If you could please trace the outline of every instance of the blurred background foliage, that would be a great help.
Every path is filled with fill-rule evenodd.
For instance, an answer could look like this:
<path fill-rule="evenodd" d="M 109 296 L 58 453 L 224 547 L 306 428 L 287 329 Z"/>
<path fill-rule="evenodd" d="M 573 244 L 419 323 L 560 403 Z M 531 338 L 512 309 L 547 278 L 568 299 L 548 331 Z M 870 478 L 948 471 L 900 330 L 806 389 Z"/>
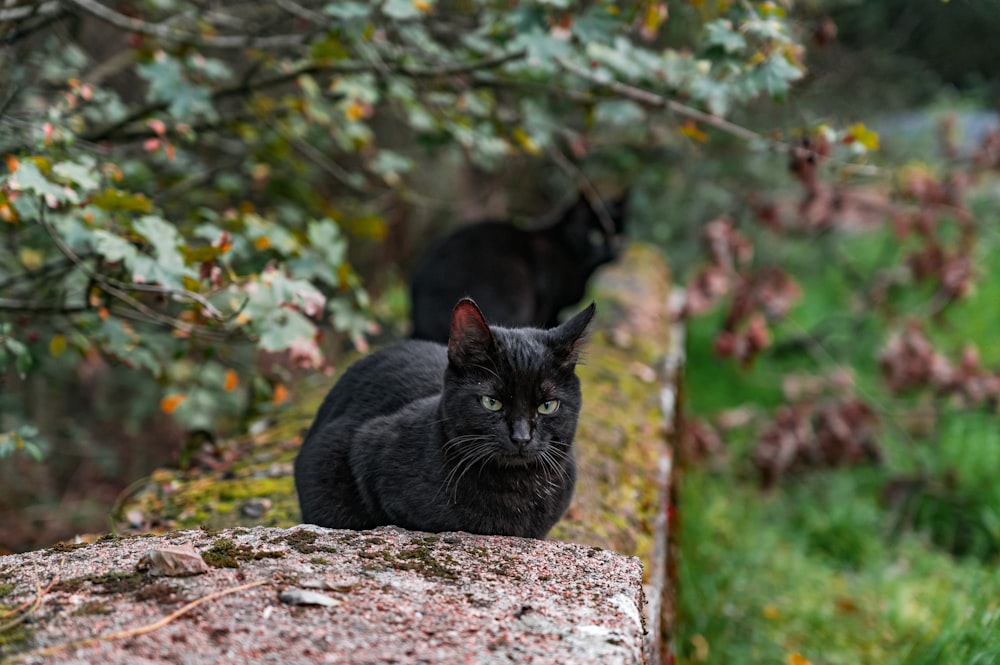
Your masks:
<path fill-rule="evenodd" d="M 525 224 L 546 217 L 583 191 L 609 195 L 630 187 L 630 236 L 662 247 L 687 292 L 689 433 L 682 448 L 680 624 L 676 642 L 679 662 L 993 662 L 998 613 L 989 571 L 1000 553 L 1000 498 L 995 489 L 1000 353 L 994 344 L 1000 276 L 997 202 L 1000 0 L 682 0 L 672 1 L 310 0 L 3 0 L 0 8 L 0 451 L 0 547 L 26 548 L 102 527 L 108 507 L 127 484 L 160 464 L 189 464 L 192 452 L 281 416 L 302 377 L 329 374 L 343 352 L 406 334 L 407 271 L 428 242 L 456 224 L 494 216 Z"/>
<path fill-rule="evenodd" d="M 4 3 L 0 9 L 0 152 L 5 158 L 0 186 L 0 368 L 4 373 L 0 451 L 7 452 L 8 506 L 38 506 L 38 517 L 9 521 L 12 531 L 44 533 L 49 511 L 37 497 L 71 506 L 109 500 L 125 481 L 181 454 L 185 439 L 213 440 L 281 410 L 298 373 L 328 371 L 345 343 L 364 350 L 371 339 L 403 332 L 406 304 L 399 284 L 427 239 L 459 221 L 485 217 L 540 218 L 571 199 L 581 186 L 594 192 L 645 180 L 647 194 L 637 194 L 636 217 L 649 219 L 650 235 L 663 234 L 661 178 L 671 164 L 708 140 L 699 122 L 711 123 L 759 98 L 782 98 L 804 73 L 802 37 L 781 3 L 592 3 L 386 0 L 378 2 L 61 1 Z"/>

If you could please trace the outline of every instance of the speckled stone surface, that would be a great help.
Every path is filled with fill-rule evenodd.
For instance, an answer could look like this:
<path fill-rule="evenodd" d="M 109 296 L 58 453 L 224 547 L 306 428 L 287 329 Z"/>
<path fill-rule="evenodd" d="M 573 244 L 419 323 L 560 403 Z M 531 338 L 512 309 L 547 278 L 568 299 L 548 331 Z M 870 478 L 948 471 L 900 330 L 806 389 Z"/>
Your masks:
<path fill-rule="evenodd" d="M 672 629 L 672 593 L 667 554 L 667 517 L 673 413 L 683 342 L 669 316 L 672 280 L 660 252 L 634 244 L 618 264 L 604 268 L 592 292 L 599 311 L 581 372 L 585 406 L 576 437 L 579 476 L 573 505 L 550 536 L 562 543 L 453 534 L 414 534 L 389 528 L 371 532 L 328 531 L 312 527 L 231 529 L 210 535 L 200 530 L 171 531 L 163 535 L 102 542 L 61 553 L 53 549 L 0 559 L 0 585 L 14 585 L 0 600 L 0 612 L 34 601 L 36 575 L 43 588 L 57 570 L 62 581 L 44 595 L 27 620 L 0 634 L 0 661 L 11 654 L 66 644 L 80 637 L 105 635 L 154 622 L 207 594 L 262 580 L 264 585 L 211 600 L 152 632 L 27 661 L 71 663 L 597 663 L 667 663 Z M 193 527 L 288 526 L 299 519 L 291 466 L 301 436 L 333 378 L 320 376 L 315 394 L 296 396 L 296 407 L 274 427 L 233 444 L 230 463 L 215 470 L 158 470 L 118 512 L 118 529 L 125 534 Z M 133 574 L 137 560 L 152 548 L 190 543 L 203 553 L 223 538 L 231 539 L 242 557 L 240 568 L 213 568 L 203 576 L 149 580 Z M 324 594 L 338 602 L 328 606 L 288 605 L 277 594 L 297 590 Z M 262 514 L 246 507 L 264 498 L 268 503 Z"/>
<path fill-rule="evenodd" d="M 353 663 L 479 663 L 588 664 L 646 663 L 642 564 L 638 559 L 595 547 L 527 539 L 410 532 L 391 527 L 359 532 L 302 526 L 286 529 L 256 527 L 211 533 L 197 530 L 181 531 L 165 536 L 106 540 L 74 549 L 44 550 L 0 558 L 0 581 L 11 589 L 0 602 L 12 608 L 27 603 L 28 620 L 10 630 L 0 645 L 0 660 L 30 663 Z M 216 552 L 215 565 L 205 574 L 186 577 L 152 577 L 136 571 L 137 562 L 150 550 L 187 544 L 202 553 Z M 152 624 L 205 595 L 258 582 L 262 584 L 207 601 L 150 632 L 65 649 L 77 640 L 110 635 Z M 309 594 L 320 594 L 326 605 L 296 605 L 281 600 L 309 599 Z M 44 589 L 57 574 L 55 586 Z"/>

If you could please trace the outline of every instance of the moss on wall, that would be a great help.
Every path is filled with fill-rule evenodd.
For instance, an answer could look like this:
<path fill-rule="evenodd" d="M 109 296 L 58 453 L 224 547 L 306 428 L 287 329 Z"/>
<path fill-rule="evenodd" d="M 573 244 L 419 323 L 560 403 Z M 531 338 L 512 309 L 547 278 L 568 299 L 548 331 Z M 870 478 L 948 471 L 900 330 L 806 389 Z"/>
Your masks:
<path fill-rule="evenodd" d="M 658 250 L 635 244 L 617 265 L 603 270 L 591 293 L 599 308 L 580 374 L 583 386 L 584 407 L 577 434 L 577 454 L 580 472 L 574 501 L 564 520 L 555 527 L 550 537 L 617 550 L 649 561 L 654 520 L 660 508 L 657 466 L 665 447 L 659 401 L 662 359 L 669 345 L 668 297 L 671 286 L 669 270 Z M 284 413 L 281 421 L 259 435 L 229 444 L 236 461 L 215 472 L 159 469 L 120 512 L 120 516 L 141 514 L 157 531 L 204 526 L 212 529 L 243 525 L 290 526 L 301 521 L 292 476 L 292 464 L 303 434 L 334 378 L 329 378 L 298 390 L 295 407 Z"/>

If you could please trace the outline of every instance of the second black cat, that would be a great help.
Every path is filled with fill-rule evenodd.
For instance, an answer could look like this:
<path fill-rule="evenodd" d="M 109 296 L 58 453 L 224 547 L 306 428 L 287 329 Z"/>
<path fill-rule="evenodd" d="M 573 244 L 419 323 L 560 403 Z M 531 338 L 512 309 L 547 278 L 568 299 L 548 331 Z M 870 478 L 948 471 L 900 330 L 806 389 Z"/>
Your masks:
<path fill-rule="evenodd" d="M 489 327 L 473 300 L 463 299 L 453 308 L 448 345 L 406 339 L 354 363 L 328 393 L 295 461 L 295 479 L 304 521 L 333 528 L 366 529 L 389 524 L 422 531 L 452 531 L 543 538 L 568 507 L 575 486 L 576 470 L 572 446 L 581 405 L 580 383 L 574 371 L 586 331 L 595 309 L 593 304 L 552 330 Z"/>
<path fill-rule="evenodd" d="M 448 339 L 451 308 L 460 297 L 472 297 L 487 314 L 491 323 L 511 327 L 530 326 L 548 328 L 557 324 L 560 311 L 579 302 L 584 296 L 588 279 L 598 267 L 617 258 L 624 240 L 625 195 L 604 205 L 606 215 L 603 221 L 583 195 L 551 225 L 532 230 L 520 229 L 507 222 L 491 221 L 464 226 L 448 235 L 425 255 L 414 270 L 411 281 L 412 337 L 445 343 Z"/>

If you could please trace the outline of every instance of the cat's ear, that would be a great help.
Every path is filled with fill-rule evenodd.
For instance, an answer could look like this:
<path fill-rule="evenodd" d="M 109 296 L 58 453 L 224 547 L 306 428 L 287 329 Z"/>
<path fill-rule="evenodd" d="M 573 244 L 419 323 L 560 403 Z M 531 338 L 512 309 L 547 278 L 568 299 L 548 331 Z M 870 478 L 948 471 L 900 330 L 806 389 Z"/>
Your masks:
<path fill-rule="evenodd" d="M 550 339 L 550 347 L 563 366 L 572 366 L 578 362 L 583 345 L 586 340 L 588 327 L 596 310 L 596 305 L 592 302 L 589 306 L 558 326 L 548 331 Z"/>
<path fill-rule="evenodd" d="M 628 199 L 630 191 L 627 187 L 620 195 L 611 201 L 605 202 L 605 206 L 614 224 L 616 234 L 621 235 L 624 231 L 625 221 L 628 211 Z"/>
<path fill-rule="evenodd" d="M 456 365 L 475 363 L 481 364 L 488 356 L 494 345 L 492 333 L 482 313 L 474 301 L 470 298 L 463 298 L 455 306 L 452 313 L 448 346 L 448 354 L 449 362 Z"/>

